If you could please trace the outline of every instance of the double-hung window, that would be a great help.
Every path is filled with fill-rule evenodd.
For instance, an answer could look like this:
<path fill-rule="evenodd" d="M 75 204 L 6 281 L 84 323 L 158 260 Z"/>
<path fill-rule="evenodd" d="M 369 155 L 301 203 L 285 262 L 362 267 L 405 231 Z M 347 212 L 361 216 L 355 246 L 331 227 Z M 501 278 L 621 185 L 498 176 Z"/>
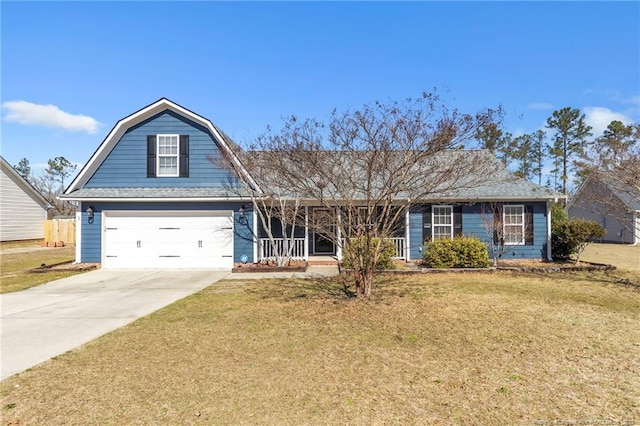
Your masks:
<path fill-rule="evenodd" d="M 434 241 L 440 239 L 453 239 L 453 207 L 449 205 L 447 206 L 432 206 L 432 238 Z"/>
<path fill-rule="evenodd" d="M 503 222 L 504 244 L 509 245 L 521 245 L 525 243 L 525 230 L 524 205 L 505 205 L 503 208 Z"/>
<path fill-rule="evenodd" d="M 179 176 L 179 135 L 168 135 L 157 135 L 157 176 L 174 177 Z"/>

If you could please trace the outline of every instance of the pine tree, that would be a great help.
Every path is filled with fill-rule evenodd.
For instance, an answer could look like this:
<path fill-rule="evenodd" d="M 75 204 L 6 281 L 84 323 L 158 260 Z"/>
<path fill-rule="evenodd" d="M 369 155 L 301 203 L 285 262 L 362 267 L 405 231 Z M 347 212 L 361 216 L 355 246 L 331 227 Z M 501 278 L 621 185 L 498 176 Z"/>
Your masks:
<path fill-rule="evenodd" d="M 577 109 L 566 107 L 559 110 L 554 111 L 551 117 L 548 118 L 546 127 L 555 131 L 554 142 L 550 147 L 549 152 L 553 158 L 554 170 L 557 173 L 561 173 L 560 178 L 562 182 L 562 191 L 565 196 L 568 192 L 567 180 L 569 172 L 575 169 L 575 162 L 583 155 L 587 137 L 592 136 L 591 132 L 592 128 L 585 123 L 585 116 Z"/>

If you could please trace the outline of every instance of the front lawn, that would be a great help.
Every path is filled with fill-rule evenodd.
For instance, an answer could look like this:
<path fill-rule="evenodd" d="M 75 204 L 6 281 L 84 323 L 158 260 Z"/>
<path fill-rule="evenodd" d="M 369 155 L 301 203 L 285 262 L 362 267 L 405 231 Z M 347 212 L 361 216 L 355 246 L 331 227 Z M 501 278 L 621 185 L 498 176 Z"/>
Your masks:
<path fill-rule="evenodd" d="M 622 270 L 627 270 L 640 272 L 640 245 L 635 246 L 618 244 L 608 244 L 592 243 L 587 246 L 580 259 L 582 260 L 593 262 L 611 264 Z"/>
<path fill-rule="evenodd" d="M 379 277 L 369 303 L 346 298 L 336 280 L 318 281 L 271 280 L 267 281 L 223 281 L 132 324 L 1 383 L 2 421 L 23 424 L 502 424 L 558 424 L 569 421 L 597 424 L 636 424 L 640 419 L 640 290 L 617 284 L 605 273 L 530 275 L 501 272 L 493 273 Z"/>
<path fill-rule="evenodd" d="M 18 246 L 6 245 L 2 246 L 3 252 L 0 258 L 0 293 L 4 293 L 22 290 L 38 285 L 58 279 L 67 277 L 79 273 L 78 271 L 59 271 L 43 273 L 32 273 L 26 272 L 30 269 L 37 268 L 43 264 L 50 265 L 74 260 L 75 256 L 75 247 L 49 248 L 39 250 L 34 242 L 31 245 Z M 30 248 L 33 250 L 21 252 L 5 252 L 4 250 L 9 248 Z"/>

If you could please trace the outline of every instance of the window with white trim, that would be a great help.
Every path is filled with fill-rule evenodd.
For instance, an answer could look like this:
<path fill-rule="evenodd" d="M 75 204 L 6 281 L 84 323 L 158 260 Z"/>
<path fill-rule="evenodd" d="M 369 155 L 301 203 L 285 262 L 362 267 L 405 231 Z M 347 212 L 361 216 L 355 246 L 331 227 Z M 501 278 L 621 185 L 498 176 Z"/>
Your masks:
<path fill-rule="evenodd" d="M 523 245 L 525 242 L 525 230 L 524 205 L 504 205 L 503 210 L 503 223 L 504 245 Z"/>
<path fill-rule="evenodd" d="M 432 207 L 432 237 L 433 241 L 440 239 L 453 239 L 453 208 L 451 205 L 435 206 Z"/>
<path fill-rule="evenodd" d="M 157 135 L 157 176 L 162 177 L 175 177 L 179 176 L 179 135 L 175 134 L 176 135 Z"/>

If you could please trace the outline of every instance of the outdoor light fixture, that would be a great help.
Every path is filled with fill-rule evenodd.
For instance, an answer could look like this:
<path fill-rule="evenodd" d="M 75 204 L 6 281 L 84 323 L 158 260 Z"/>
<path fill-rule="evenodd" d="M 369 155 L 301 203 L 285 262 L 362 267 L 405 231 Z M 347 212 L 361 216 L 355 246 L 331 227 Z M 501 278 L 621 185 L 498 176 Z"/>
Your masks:
<path fill-rule="evenodd" d="M 87 207 L 86 212 L 89 225 L 90 224 L 94 222 L 94 207 L 92 206 L 88 206 L 90 207 Z"/>
<path fill-rule="evenodd" d="M 239 216 L 240 218 L 244 218 L 245 216 L 245 206 L 243 205 L 241 205 L 239 209 Z"/>

